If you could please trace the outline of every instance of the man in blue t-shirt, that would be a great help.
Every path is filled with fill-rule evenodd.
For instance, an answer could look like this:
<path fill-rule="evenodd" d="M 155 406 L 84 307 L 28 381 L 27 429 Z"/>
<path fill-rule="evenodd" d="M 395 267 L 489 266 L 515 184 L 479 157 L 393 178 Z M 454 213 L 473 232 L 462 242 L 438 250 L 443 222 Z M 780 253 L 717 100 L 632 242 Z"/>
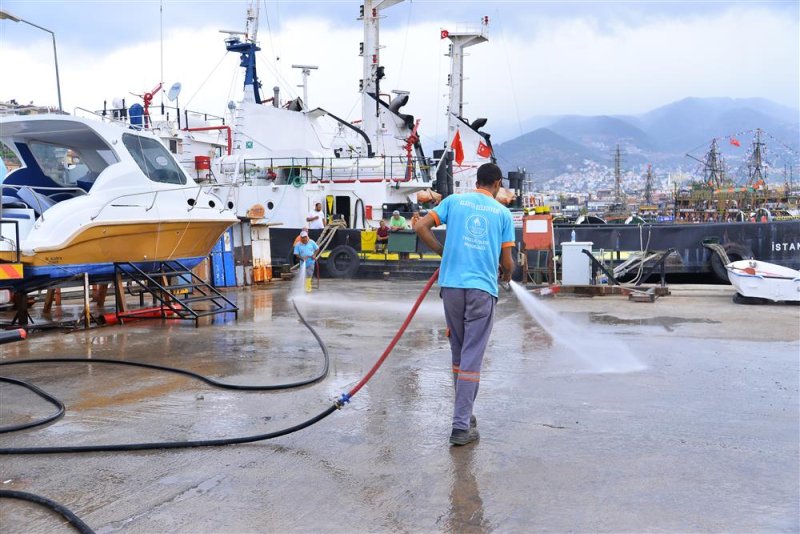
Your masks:
<path fill-rule="evenodd" d="M 314 254 L 319 248 L 317 244 L 309 238 L 308 233 L 306 230 L 300 232 L 300 242 L 295 245 L 293 251 L 294 255 L 298 256 L 301 262 L 304 262 L 305 268 L 305 290 L 310 293 L 312 289 L 312 282 L 314 271 L 315 261 Z"/>
<path fill-rule="evenodd" d="M 510 281 L 514 266 L 512 251 L 514 244 L 513 221 L 509 210 L 495 199 L 502 183 L 502 172 L 496 164 L 488 163 L 478 168 L 477 175 L 477 188 L 475 192 L 448 196 L 415 225 L 415 230 L 422 241 L 435 252 L 442 255 L 438 281 L 440 286 L 452 356 L 455 396 L 454 411 L 450 444 L 464 445 L 478 439 L 477 423 L 472 411 L 479 384 L 482 361 L 491 331 L 498 290 L 498 263 L 501 268 L 503 281 Z M 442 224 L 447 225 L 444 247 L 433 234 L 432 228 Z"/>

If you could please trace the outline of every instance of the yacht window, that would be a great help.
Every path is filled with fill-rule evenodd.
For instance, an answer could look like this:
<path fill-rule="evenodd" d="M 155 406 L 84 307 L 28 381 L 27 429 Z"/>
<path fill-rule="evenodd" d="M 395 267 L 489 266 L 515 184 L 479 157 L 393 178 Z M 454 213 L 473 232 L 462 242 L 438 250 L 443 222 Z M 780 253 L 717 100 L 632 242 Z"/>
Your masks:
<path fill-rule="evenodd" d="M 74 187 L 80 181 L 93 182 L 102 171 L 111 163 L 116 161 L 110 150 L 84 147 L 80 148 L 36 141 L 30 141 L 28 145 L 34 158 L 44 174 L 60 185 Z"/>
<path fill-rule="evenodd" d="M 125 146 L 142 171 L 150 180 L 161 183 L 179 184 L 183 185 L 187 183 L 186 177 L 165 147 L 158 140 L 146 137 L 130 134 L 123 134 L 122 138 Z"/>
<path fill-rule="evenodd" d="M 22 166 L 16 154 L 9 146 L 2 142 L 0 142 L 0 156 L 5 164 L 9 171 L 13 169 Z"/>

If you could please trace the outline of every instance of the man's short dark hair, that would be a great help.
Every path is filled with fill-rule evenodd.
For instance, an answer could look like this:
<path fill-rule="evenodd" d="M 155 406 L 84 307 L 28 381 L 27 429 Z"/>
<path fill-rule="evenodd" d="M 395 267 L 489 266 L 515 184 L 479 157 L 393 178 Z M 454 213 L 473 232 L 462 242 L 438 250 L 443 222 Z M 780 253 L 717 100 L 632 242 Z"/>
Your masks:
<path fill-rule="evenodd" d="M 502 179 L 503 175 L 501 169 L 496 165 L 492 163 L 485 163 L 478 168 L 477 173 L 477 185 L 489 186 Z"/>

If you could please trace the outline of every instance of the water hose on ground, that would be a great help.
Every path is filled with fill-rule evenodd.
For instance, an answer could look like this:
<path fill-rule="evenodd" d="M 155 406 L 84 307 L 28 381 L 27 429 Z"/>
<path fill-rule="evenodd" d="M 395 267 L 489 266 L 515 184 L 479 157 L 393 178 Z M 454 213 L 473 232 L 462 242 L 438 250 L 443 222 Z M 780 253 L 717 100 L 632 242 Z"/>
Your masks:
<path fill-rule="evenodd" d="M 64 517 L 76 530 L 82 534 L 94 534 L 93 530 L 72 512 L 61 504 L 41 496 L 25 492 L 10 490 L 0 490 L 0 498 L 5 498 L 22 500 L 38 504 L 50 509 Z"/>
<path fill-rule="evenodd" d="M 330 406 L 319 414 L 305 421 L 291 427 L 272 432 L 243 437 L 173 442 L 136 443 L 130 444 L 47 447 L 9 448 L 0 448 L 0 454 L 4 455 L 19 454 L 43 454 L 66 453 L 134 451 L 166 449 L 178 449 L 239 444 L 267 440 L 293 433 L 308 427 L 320 421 L 342 407 L 369 381 L 386 359 L 404 333 L 422 302 L 438 276 L 438 268 L 428 281 L 418 297 L 411 310 L 383 353 L 370 370 L 355 386 L 335 400 Z M 321 339 L 306 321 L 295 307 L 305 326 L 310 329 L 322 346 Z M 81 360 L 83 362 L 96 362 L 100 360 Z M 13 363 L 26 363 L 22 361 Z"/>
<path fill-rule="evenodd" d="M 318 343 L 323 353 L 323 368 L 318 375 L 308 379 L 289 383 L 270 385 L 251 385 L 229 384 L 183 369 L 141 362 L 98 358 L 59 358 L 16 360 L 0 362 L 0 366 L 25 364 L 74 363 L 95 364 L 93 363 L 124 365 L 168 372 L 187 376 L 199 380 L 217 388 L 242 391 L 274 391 L 298 388 L 317 383 L 327 377 L 330 365 L 330 356 L 326 345 L 316 331 L 305 319 L 299 311 L 293 300 L 292 303 L 295 311 L 303 324 L 311 331 Z M 0 381 L 17 385 L 26 388 L 57 407 L 58 412 L 50 416 L 23 424 L 0 427 L 0 434 L 17 431 L 43 425 L 58 419 L 64 415 L 65 409 L 63 403 L 32 384 L 18 379 L 0 376 Z"/>

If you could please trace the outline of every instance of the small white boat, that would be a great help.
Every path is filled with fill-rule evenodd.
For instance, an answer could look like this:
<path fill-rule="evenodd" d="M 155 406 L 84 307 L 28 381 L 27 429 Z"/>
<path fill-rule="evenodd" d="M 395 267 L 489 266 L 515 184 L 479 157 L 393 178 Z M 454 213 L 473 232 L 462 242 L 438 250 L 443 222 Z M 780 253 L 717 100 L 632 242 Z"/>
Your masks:
<path fill-rule="evenodd" d="M 737 294 L 733 299 L 738 302 L 749 303 L 758 303 L 766 301 L 780 302 L 778 301 L 800 302 L 800 271 L 771 263 L 750 259 L 732 262 L 726 265 L 730 282 L 737 290 Z"/>
<path fill-rule="evenodd" d="M 207 256 L 222 233 L 238 220 L 229 187 L 198 185 L 182 168 L 160 141 L 152 134 L 110 124 L 63 115 L 0 117 L 0 143 L 13 153 L 20 165 L 0 180 L 0 263 L 22 264 L 22 279 L 0 280 L 0 287 L 44 287 L 53 282 L 86 273 L 94 280 L 113 277 L 115 263 L 129 262 L 147 270 L 159 262 L 180 259 L 190 268 Z"/>

